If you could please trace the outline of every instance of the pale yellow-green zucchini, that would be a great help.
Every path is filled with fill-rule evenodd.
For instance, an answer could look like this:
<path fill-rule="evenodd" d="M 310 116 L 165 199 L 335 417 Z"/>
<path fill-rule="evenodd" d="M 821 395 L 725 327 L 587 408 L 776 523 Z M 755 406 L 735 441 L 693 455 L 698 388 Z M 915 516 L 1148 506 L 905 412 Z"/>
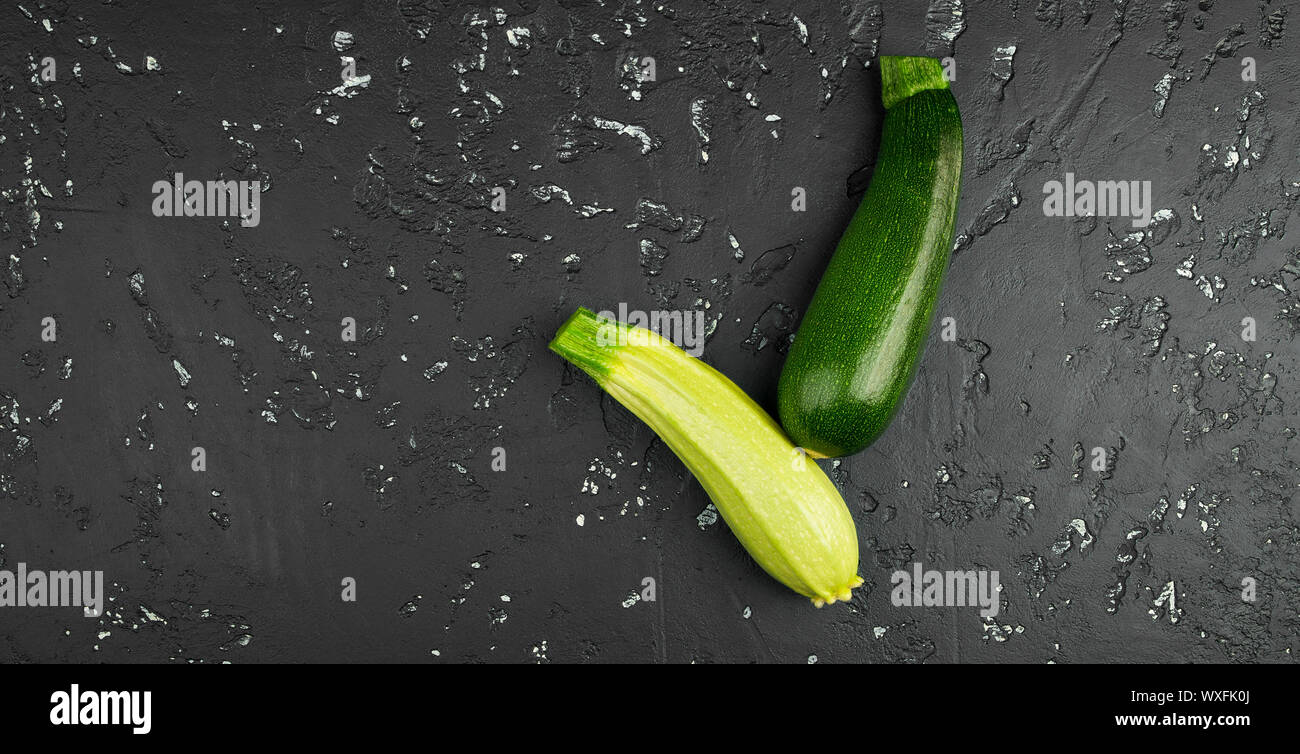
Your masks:
<path fill-rule="evenodd" d="M 725 521 L 755 561 L 773 577 L 819 606 L 851 598 L 851 589 L 863 583 L 857 574 L 858 544 L 854 521 L 841 495 L 823 471 L 786 437 L 777 423 L 728 378 L 652 331 L 615 322 L 581 307 L 563 324 L 549 348 L 589 374 L 599 386 L 646 423 L 663 439 L 705 489 Z"/>

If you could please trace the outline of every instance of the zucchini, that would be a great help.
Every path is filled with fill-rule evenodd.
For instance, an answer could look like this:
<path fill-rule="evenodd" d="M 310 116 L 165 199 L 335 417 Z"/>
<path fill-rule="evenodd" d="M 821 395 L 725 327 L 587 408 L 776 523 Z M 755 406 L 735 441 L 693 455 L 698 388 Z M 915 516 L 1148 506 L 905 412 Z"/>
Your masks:
<path fill-rule="evenodd" d="M 772 418 L 729 379 L 654 332 L 600 317 L 581 307 L 561 327 L 548 347 L 590 375 L 602 389 L 650 426 L 696 477 L 736 537 L 759 565 L 774 578 L 820 606 L 851 598 L 851 589 L 863 583 L 857 574 L 858 544 L 854 521 L 840 493 L 816 463 L 792 444 Z"/>
<path fill-rule="evenodd" d="M 816 457 L 848 456 L 861 451 L 883 432 L 903 401 L 922 354 L 952 246 L 963 159 L 962 129 L 959 112 L 938 60 L 930 58 L 881 56 L 882 98 L 886 113 L 876 166 L 868 190 L 837 247 L 805 313 L 787 357 L 778 386 L 779 417 L 790 438 Z"/>

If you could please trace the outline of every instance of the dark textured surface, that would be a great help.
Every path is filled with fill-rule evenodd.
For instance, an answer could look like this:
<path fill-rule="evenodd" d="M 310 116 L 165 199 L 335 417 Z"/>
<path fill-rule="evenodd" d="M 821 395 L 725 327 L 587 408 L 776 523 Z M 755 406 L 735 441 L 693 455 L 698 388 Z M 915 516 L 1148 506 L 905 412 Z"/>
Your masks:
<path fill-rule="evenodd" d="M 0 568 L 104 569 L 111 605 L 98 621 L 68 609 L 0 609 L 0 661 L 471 661 L 1292 662 L 1300 628 L 1299 405 L 1300 255 L 1286 233 L 1300 195 L 1295 2 L 1051 0 L 895 2 L 505 3 L 497 10 L 431 2 L 327 3 L 324 8 L 32 2 L 0 7 L 0 355 Z M 955 318 L 958 341 L 932 340 L 906 404 L 879 443 L 833 469 L 858 522 L 866 584 L 849 604 L 817 610 L 758 571 L 724 526 L 696 524 L 708 500 L 651 432 L 545 349 L 550 334 L 575 307 L 705 308 L 716 326 L 704 356 L 772 410 L 784 344 L 865 184 L 880 131 L 878 52 L 954 56 L 968 151 L 957 248 L 937 316 Z M 1041 186 L 1069 170 L 1089 179 L 1152 180 L 1155 207 L 1173 214 L 1135 239 L 1125 218 L 1044 218 Z M 179 171 L 199 180 L 227 177 L 266 182 L 260 226 L 150 214 L 150 185 Z M 973 609 L 890 606 L 889 572 L 913 564 L 1001 571 L 1002 612 L 987 624 Z M 341 55 L 352 56 L 369 85 L 339 94 Z M 654 56 L 658 80 L 638 84 L 628 56 Z M 647 576 L 657 580 L 656 602 L 630 601 Z M 357 318 L 358 343 L 340 341 L 340 319 Z M 645 138 L 600 127 L 603 119 L 645 128 Z M 507 187 L 507 211 L 490 212 L 492 187 Z M 191 447 L 207 449 L 207 472 L 190 471 Z M 807 212 L 789 211 L 793 186 L 807 189 Z M 357 578 L 358 602 L 340 600 L 342 578 Z M 41 318 L 56 317 L 58 341 L 41 341 Z M 1092 447 L 1109 448 L 1107 471 L 1092 470 Z M 1242 81 L 1242 57 L 1256 59 L 1258 82 Z M 57 60 L 57 81 L 39 79 L 43 57 Z M 1258 579 L 1258 601 L 1240 598 L 1246 576 Z M 336 30 L 356 35 L 350 51 L 333 48 Z M 1240 338 L 1245 316 L 1258 321 L 1257 341 Z M 1017 46 L 1010 69 L 995 59 L 1001 45 Z M 490 467 L 496 446 L 508 453 L 505 472 Z"/>

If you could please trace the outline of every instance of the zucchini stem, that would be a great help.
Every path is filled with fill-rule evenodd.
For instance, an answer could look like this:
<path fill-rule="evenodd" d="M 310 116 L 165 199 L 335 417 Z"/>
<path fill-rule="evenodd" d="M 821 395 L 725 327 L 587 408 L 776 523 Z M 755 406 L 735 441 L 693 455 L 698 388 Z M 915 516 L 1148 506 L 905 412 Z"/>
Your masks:
<path fill-rule="evenodd" d="M 882 99 L 884 107 L 888 110 L 901 101 L 923 91 L 948 89 L 949 85 L 939 59 L 925 57 L 881 56 L 879 60 L 882 84 Z"/>
<path fill-rule="evenodd" d="M 618 352 L 626 343 L 626 337 L 620 338 L 619 323 L 605 320 L 585 307 L 580 307 L 563 324 L 549 345 L 550 350 L 582 369 L 604 388 L 611 371 L 618 358 Z"/>

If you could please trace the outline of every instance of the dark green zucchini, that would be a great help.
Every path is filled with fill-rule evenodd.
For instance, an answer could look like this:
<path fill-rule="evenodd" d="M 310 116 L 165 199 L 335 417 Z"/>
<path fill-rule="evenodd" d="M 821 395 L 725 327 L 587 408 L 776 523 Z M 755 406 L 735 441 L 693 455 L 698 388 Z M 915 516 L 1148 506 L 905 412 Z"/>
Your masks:
<path fill-rule="evenodd" d="M 824 457 L 848 456 L 864 449 L 883 432 L 901 404 L 919 363 L 951 251 L 963 160 L 962 128 L 958 110 L 938 59 L 911 57 L 881 57 L 882 97 L 886 112 L 878 156 L 870 186 L 838 245 L 803 318 L 782 372 L 778 393 L 780 421 L 795 443 L 811 454 Z"/>

